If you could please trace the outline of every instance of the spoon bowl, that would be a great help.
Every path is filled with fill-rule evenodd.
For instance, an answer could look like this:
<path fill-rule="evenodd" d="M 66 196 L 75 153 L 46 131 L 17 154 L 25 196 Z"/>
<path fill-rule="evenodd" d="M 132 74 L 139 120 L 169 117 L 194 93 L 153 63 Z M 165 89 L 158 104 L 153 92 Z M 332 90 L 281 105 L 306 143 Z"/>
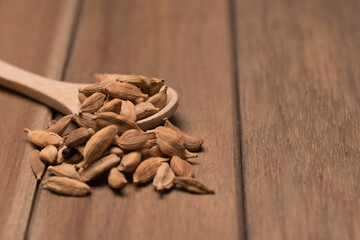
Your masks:
<path fill-rule="evenodd" d="M 27 71 L 0 60 L 0 86 L 3 86 L 23 94 L 44 104 L 66 115 L 68 114 L 77 113 L 80 104 L 78 98 L 78 89 L 89 86 L 91 84 L 65 82 L 51 79 Z M 145 130 L 159 125 L 163 122 L 163 118 L 170 118 L 176 110 L 178 105 L 178 93 L 173 89 L 168 86 L 167 95 L 167 102 L 164 108 L 155 114 L 141 120 L 137 121 L 137 123 L 141 129 Z"/>

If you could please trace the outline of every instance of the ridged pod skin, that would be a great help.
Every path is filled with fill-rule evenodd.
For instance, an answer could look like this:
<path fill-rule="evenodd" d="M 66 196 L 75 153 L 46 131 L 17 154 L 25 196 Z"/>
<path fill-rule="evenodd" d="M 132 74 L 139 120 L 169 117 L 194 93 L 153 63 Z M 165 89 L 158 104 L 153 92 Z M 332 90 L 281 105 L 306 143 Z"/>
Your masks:
<path fill-rule="evenodd" d="M 158 168 L 161 166 L 162 162 L 168 161 L 168 158 L 154 157 L 143 161 L 138 166 L 133 174 L 133 182 L 136 183 L 143 183 L 149 181 L 151 181 L 154 177 L 156 173 Z"/>
<path fill-rule="evenodd" d="M 180 134 L 169 128 L 161 127 L 157 127 L 154 131 L 156 135 L 156 138 L 157 144 L 162 152 L 167 155 L 172 156 L 179 156 L 183 158 L 186 156 L 184 142 Z"/>
<path fill-rule="evenodd" d="M 139 98 L 146 97 L 147 97 L 147 94 L 143 94 L 139 88 L 129 83 L 119 82 L 108 82 L 105 86 L 104 88 L 104 92 L 110 96 L 112 97 L 121 99 L 126 100 L 135 100 Z"/>
<path fill-rule="evenodd" d="M 62 138 L 58 135 L 56 133 L 45 131 L 47 130 L 36 130 L 32 131 L 26 128 L 24 128 L 24 131 L 28 133 L 28 137 L 31 142 L 37 146 L 44 148 L 45 147 L 49 145 L 51 145 L 58 146 L 62 144 Z"/>
<path fill-rule="evenodd" d="M 75 179 L 79 179 L 80 177 L 74 165 L 66 163 L 62 163 L 61 165 L 53 166 L 49 166 L 48 169 L 51 173 L 57 176 L 61 176 Z"/>
<path fill-rule="evenodd" d="M 47 188 L 57 193 L 72 196 L 84 196 L 90 193 L 91 192 L 91 188 L 85 183 L 81 182 L 77 180 L 65 177 L 53 176 L 54 177 L 50 177 L 46 180 L 42 181 L 42 184 Z"/>
<path fill-rule="evenodd" d="M 154 95 L 149 98 L 148 98 L 146 102 L 149 102 L 153 104 L 154 106 L 155 107 L 161 109 L 166 105 L 167 97 L 167 86 L 163 86 L 165 87 L 158 93 Z"/>
<path fill-rule="evenodd" d="M 157 170 L 156 174 L 153 180 L 153 184 L 155 188 L 157 191 L 161 191 L 166 189 L 170 189 L 174 184 L 173 181 L 175 177 L 175 175 L 168 163 L 165 162 L 161 164 L 161 165 Z"/>
<path fill-rule="evenodd" d="M 118 114 L 117 114 L 110 112 L 104 112 L 106 113 L 101 113 L 97 116 L 95 120 L 99 127 L 105 127 L 109 125 L 114 125 L 116 126 L 118 130 L 118 134 L 120 135 L 126 131 L 130 129 L 136 129 L 141 130 L 134 121 L 132 121 Z"/>
<path fill-rule="evenodd" d="M 125 131 L 119 138 L 115 138 L 115 139 L 114 143 L 124 150 L 133 150 L 140 149 L 148 140 L 148 134 L 138 130 L 134 129 L 132 129 Z"/>
<path fill-rule="evenodd" d="M 114 167 L 119 164 L 120 160 L 118 156 L 114 154 L 110 154 L 110 155 L 103 157 L 97 161 L 93 163 L 83 171 L 80 175 L 80 181 L 87 182 L 99 176 L 111 168 Z"/>
<path fill-rule="evenodd" d="M 95 112 L 103 106 L 105 99 L 106 96 L 104 94 L 100 93 L 94 93 L 89 97 L 84 100 L 81 104 L 79 108 L 79 112 L 81 113 L 85 113 L 85 112 L 89 113 L 93 113 Z"/>
<path fill-rule="evenodd" d="M 176 176 L 183 177 L 193 177 L 194 172 L 192 167 L 191 164 L 177 156 L 173 156 L 170 161 L 170 165 Z"/>
<path fill-rule="evenodd" d="M 71 132 L 66 136 L 64 138 L 64 144 L 69 147 L 76 147 L 81 145 L 87 142 L 94 133 L 95 133 L 94 130 L 90 128 L 90 129 L 83 127 L 81 127 Z"/>
<path fill-rule="evenodd" d="M 103 89 L 106 84 L 107 83 L 97 83 L 92 85 L 91 85 L 87 87 L 80 89 L 79 88 L 79 93 L 81 93 L 85 95 L 87 97 L 91 96 L 93 94 L 98 92 L 101 93 L 103 92 Z"/>
<path fill-rule="evenodd" d="M 154 106 L 152 103 L 148 102 L 142 102 L 136 105 L 135 106 L 136 119 L 139 120 L 143 119 L 156 113 L 159 111 L 159 108 L 154 107 Z"/>
<path fill-rule="evenodd" d="M 47 129 L 48 132 L 52 132 L 58 134 L 58 135 L 62 135 L 63 133 L 67 128 L 70 124 L 72 120 L 73 116 L 73 114 L 69 114 L 71 115 L 67 115 L 61 118 L 53 125 Z"/>
<path fill-rule="evenodd" d="M 43 174 L 45 169 L 45 165 L 43 161 L 41 161 L 39 154 L 41 153 L 37 150 L 33 150 L 30 154 L 30 165 L 33 172 L 37 180 L 40 180 Z"/>
<path fill-rule="evenodd" d="M 57 154 L 58 152 L 56 147 L 52 145 L 48 145 L 48 146 L 41 150 L 39 155 L 41 160 L 50 164 L 54 164 L 55 163 L 57 158 Z"/>
<path fill-rule="evenodd" d="M 118 167 L 119 170 L 122 171 L 127 172 L 129 173 L 134 171 L 140 163 L 142 158 L 142 154 L 138 151 L 135 151 L 125 154 L 121 161 L 121 162 Z"/>
<path fill-rule="evenodd" d="M 197 151 L 201 148 L 203 143 L 204 143 L 204 140 L 200 138 L 194 137 L 185 133 L 181 130 L 175 126 L 167 119 L 165 119 L 165 123 L 164 126 L 170 128 L 180 134 L 183 138 L 184 142 L 184 146 L 190 151 Z"/>
<path fill-rule="evenodd" d="M 214 190 L 208 187 L 204 184 L 198 180 L 193 178 L 181 177 L 175 177 L 174 179 L 174 183 L 187 190 L 188 191 L 195 193 L 202 194 L 214 194 Z"/>
<path fill-rule="evenodd" d="M 120 111 L 120 115 L 130 120 L 131 121 L 135 122 L 137 117 L 136 116 L 135 107 L 133 103 L 131 101 L 127 100 L 125 101 L 123 101 L 122 106 Z"/>
<path fill-rule="evenodd" d="M 83 113 L 79 115 L 77 114 L 74 115 L 73 118 L 77 124 L 81 127 L 90 128 L 96 131 L 100 130 L 100 128 L 97 124 L 95 120 L 96 118 L 96 116 L 92 114 L 88 113 Z"/>
<path fill-rule="evenodd" d="M 121 108 L 122 104 L 122 101 L 119 99 L 113 99 L 108 102 L 104 103 L 104 105 L 94 114 L 96 115 L 102 112 L 109 112 L 120 113 Z"/>
<path fill-rule="evenodd" d="M 84 159 L 85 163 L 84 167 L 88 166 L 88 165 L 101 157 L 112 143 L 113 143 L 115 135 L 117 134 L 117 127 L 114 125 L 110 125 L 100 130 L 92 136 L 86 144 L 85 146 L 84 153 Z"/>
<path fill-rule="evenodd" d="M 146 79 L 147 85 L 147 92 L 146 92 L 149 96 L 153 96 L 153 95 L 157 94 L 164 85 L 164 80 L 162 79 L 157 78 L 153 77 L 154 78 L 150 78 Z"/>

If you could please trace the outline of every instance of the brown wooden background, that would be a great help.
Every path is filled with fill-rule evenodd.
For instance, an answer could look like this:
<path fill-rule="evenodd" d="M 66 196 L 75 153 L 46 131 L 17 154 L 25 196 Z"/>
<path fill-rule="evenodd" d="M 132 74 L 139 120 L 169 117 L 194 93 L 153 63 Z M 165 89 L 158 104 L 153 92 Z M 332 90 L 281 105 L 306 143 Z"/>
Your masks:
<path fill-rule="evenodd" d="M 178 191 L 161 196 L 149 186 L 139 189 L 129 185 L 119 195 L 103 184 L 94 187 L 91 197 L 81 198 L 64 197 L 52 194 L 37 184 L 28 163 L 28 158 L 31 148 L 22 132 L 22 127 L 43 128 L 56 114 L 44 106 L 6 89 L 0 87 L 0 239 L 250 239 L 360 239 L 360 35 L 360 1 L 356 0 L 256 0 L 252 1 L 244 0 L 78 0 L 0 0 L 0 58 L 30 71 L 64 81 L 93 82 L 92 73 L 99 72 L 134 73 L 161 77 L 180 94 L 181 102 L 173 121 L 185 131 L 206 139 L 204 151 L 195 162 L 195 176 L 216 189 L 216 194 L 201 196 Z"/>

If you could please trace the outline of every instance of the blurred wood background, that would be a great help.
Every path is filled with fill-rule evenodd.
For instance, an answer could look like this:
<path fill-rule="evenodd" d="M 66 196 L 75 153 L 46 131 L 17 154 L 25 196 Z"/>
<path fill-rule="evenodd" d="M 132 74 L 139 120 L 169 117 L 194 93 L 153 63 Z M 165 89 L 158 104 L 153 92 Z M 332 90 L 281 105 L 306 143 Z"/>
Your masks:
<path fill-rule="evenodd" d="M 94 72 L 130 73 L 161 77 L 180 94 L 179 108 L 172 120 L 185 131 L 205 139 L 205 146 L 199 158 L 194 160 L 196 177 L 216 189 L 216 194 L 200 196 L 178 191 L 163 195 L 156 193 L 151 185 L 139 189 L 129 185 L 121 193 L 113 191 L 101 182 L 94 187 L 90 197 L 80 198 L 58 196 L 43 189 L 35 179 L 28 163 L 31 147 L 22 131 L 23 127 L 42 129 L 57 114 L 47 107 L 4 88 L 0 89 L 0 239 L 250 239 L 360 239 L 360 28 L 360 2 L 356 0 L 272 0 L 181 0 L 58 0 L 0 0 L 0 58 L 27 70 L 63 81 L 92 82 Z"/>

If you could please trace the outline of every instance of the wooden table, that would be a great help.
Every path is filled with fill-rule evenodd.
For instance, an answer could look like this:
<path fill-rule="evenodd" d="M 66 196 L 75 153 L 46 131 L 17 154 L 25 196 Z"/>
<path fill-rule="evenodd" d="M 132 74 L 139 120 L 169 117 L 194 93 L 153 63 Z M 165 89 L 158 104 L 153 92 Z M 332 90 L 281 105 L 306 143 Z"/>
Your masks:
<path fill-rule="evenodd" d="M 129 185 L 119 195 L 102 183 L 95 186 L 90 197 L 78 198 L 58 196 L 44 189 L 36 182 L 28 162 L 31 147 L 22 131 L 23 126 L 33 129 L 43 129 L 56 114 L 47 107 L 0 87 L 0 239 L 221 239 L 360 239 L 360 13 L 360 0 L 304 0 L 300 1 L 272 0 L 223 0 L 158 0 L 57 0 L 0 0 L 0 58 L 36 73 L 65 81 L 92 82 L 94 72 L 134 73 L 161 77 L 180 94 L 181 101 L 173 121 L 185 131 L 206 139 L 204 151 L 194 163 L 196 177 L 216 189 L 216 195 L 194 195 L 179 191 L 163 195 L 156 193 L 151 185 L 139 189 Z"/>

